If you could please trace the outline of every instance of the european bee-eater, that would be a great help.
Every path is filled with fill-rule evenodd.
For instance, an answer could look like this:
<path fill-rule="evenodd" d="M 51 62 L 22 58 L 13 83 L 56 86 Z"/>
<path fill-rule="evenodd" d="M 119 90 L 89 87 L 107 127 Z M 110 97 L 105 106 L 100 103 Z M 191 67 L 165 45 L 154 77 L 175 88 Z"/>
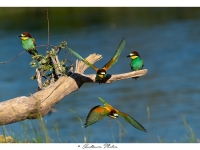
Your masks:
<path fill-rule="evenodd" d="M 138 122 L 130 116 L 129 115 L 114 108 L 110 105 L 104 100 L 102 98 L 98 97 L 104 105 L 104 107 L 99 105 L 92 108 L 89 113 L 86 120 L 85 127 L 85 128 L 97 122 L 107 116 L 108 116 L 115 119 L 120 115 L 121 116 L 129 123 L 134 127 L 139 130 L 146 132 L 146 129 Z"/>
<path fill-rule="evenodd" d="M 29 35 L 31 34 L 27 32 L 23 32 L 19 37 L 21 38 L 22 42 L 22 46 L 25 50 L 29 52 L 31 56 L 34 56 L 38 54 L 38 52 L 36 48 L 36 43 L 34 38 L 31 37 L 33 36 Z"/>
<path fill-rule="evenodd" d="M 125 46 L 125 38 L 123 38 L 117 50 L 116 51 L 116 52 L 109 62 L 103 66 L 104 67 L 100 69 L 95 66 L 87 61 L 87 60 L 83 58 L 77 53 L 69 47 L 68 48 L 69 51 L 73 54 L 80 60 L 84 62 L 84 63 L 92 68 L 96 71 L 96 80 L 99 81 L 99 84 L 103 82 L 102 81 L 106 78 L 107 73 L 106 75 L 108 69 L 109 69 L 117 62 L 120 55 Z"/>
<path fill-rule="evenodd" d="M 131 59 L 131 61 L 130 66 L 132 71 L 142 70 L 141 69 L 143 68 L 144 64 L 144 62 L 141 58 L 138 52 L 134 51 L 130 53 L 127 57 L 130 57 Z M 139 77 L 134 77 L 136 79 Z"/>

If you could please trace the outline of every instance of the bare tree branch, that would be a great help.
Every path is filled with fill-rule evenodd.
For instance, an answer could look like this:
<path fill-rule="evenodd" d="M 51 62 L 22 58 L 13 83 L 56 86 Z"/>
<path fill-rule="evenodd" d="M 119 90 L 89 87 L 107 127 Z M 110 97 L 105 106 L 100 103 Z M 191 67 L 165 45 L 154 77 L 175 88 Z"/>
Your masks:
<path fill-rule="evenodd" d="M 59 78 L 59 76 L 61 73 L 59 69 L 59 62 L 56 61 L 56 57 L 50 56 L 52 57 L 50 57 L 53 63 L 55 70 L 55 72 L 58 78 Z"/>
<path fill-rule="evenodd" d="M 52 108 L 54 106 L 58 103 L 65 97 L 71 93 L 78 90 L 84 83 L 91 82 L 96 82 L 95 79 L 96 74 L 86 75 L 82 73 L 89 67 L 86 65 L 81 61 L 76 61 L 76 68 L 74 73 L 73 73 L 69 76 L 62 76 L 54 83 L 50 85 L 46 88 L 35 93 L 30 95 L 29 97 L 23 96 L 14 98 L 0 103 L 0 125 L 3 125 L 12 123 L 27 119 L 33 119 L 41 117 L 46 115 Z M 105 83 L 111 83 L 118 80 L 122 80 L 134 77 L 137 77 L 145 75 L 147 73 L 147 69 L 143 69 L 145 70 L 142 70 L 131 72 L 120 74 L 112 75 L 108 75 L 108 77 L 105 81 Z M 96 54 L 92 54 L 86 58 L 92 64 L 102 58 L 101 55 Z"/>
<path fill-rule="evenodd" d="M 39 90 L 43 89 L 42 80 L 42 78 L 39 70 L 38 69 L 37 67 L 36 72 L 37 79 L 38 85 L 38 90 Z"/>

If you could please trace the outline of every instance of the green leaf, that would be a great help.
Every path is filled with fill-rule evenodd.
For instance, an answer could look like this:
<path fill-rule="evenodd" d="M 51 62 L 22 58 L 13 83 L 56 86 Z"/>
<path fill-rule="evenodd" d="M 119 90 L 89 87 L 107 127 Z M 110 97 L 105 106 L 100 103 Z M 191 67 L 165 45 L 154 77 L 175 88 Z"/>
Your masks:
<path fill-rule="evenodd" d="M 33 67 L 33 68 L 37 66 L 37 62 L 36 64 L 35 60 L 32 60 L 30 63 L 31 67 Z"/>
<path fill-rule="evenodd" d="M 56 53 L 54 49 L 52 48 L 51 52 L 50 50 L 50 55 L 52 56 L 56 56 Z"/>
<path fill-rule="evenodd" d="M 46 65 L 45 67 L 44 65 L 44 70 L 51 70 L 52 68 L 52 66 L 50 65 Z"/>
<path fill-rule="evenodd" d="M 39 55 L 32 56 L 32 58 L 38 60 L 42 58 L 43 56 L 41 54 L 37 54 Z"/>
<path fill-rule="evenodd" d="M 60 48 L 65 49 L 67 45 L 67 42 L 66 41 L 62 41 L 59 45 Z"/>
<path fill-rule="evenodd" d="M 30 78 L 32 80 L 36 79 L 36 75 L 35 75 Z"/>
<path fill-rule="evenodd" d="M 45 64 L 47 61 L 44 59 L 43 58 L 40 62 L 41 64 Z"/>

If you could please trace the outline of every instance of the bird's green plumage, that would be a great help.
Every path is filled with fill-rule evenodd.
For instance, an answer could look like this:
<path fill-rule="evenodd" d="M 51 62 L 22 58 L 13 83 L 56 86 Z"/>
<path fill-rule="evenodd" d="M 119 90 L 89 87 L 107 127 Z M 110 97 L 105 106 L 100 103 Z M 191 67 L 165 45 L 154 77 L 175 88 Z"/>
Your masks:
<path fill-rule="evenodd" d="M 134 71 L 139 70 L 143 68 L 144 64 L 143 60 L 139 57 L 136 58 L 131 60 L 130 66 L 131 66 L 132 71 Z"/>
<path fill-rule="evenodd" d="M 116 51 L 116 52 L 113 58 L 115 60 L 114 63 L 116 63 L 117 62 L 119 57 L 121 54 L 121 53 L 125 46 L 125 38 L 123 38 L 117 50 Z"/>
<path fill-rule="evenodd" d="M 118 111 L 118 114 L 124 118 L 127 122 L 131 124 L 131 125 L 139 130 L 146 132 L 146 129 L 138 122 L 130 116 L 129 115 L 124 113 L 120 111 Z"/>
<path fill-rule="evenodd" d="M 84 62 L 84 63 L 92 68 L 97 71 L 99 69 L 97 67 L 90 63 L 85 59 L 79 55 L 79 54 L 69 47 L 68 46 L 68 50 L 80 60 Z"/>
<path fill-rule="evenodd" d="M 104 105 L 107 103 L 107 102 L 100 97 L 98 97 Z"/>
<path fill-rule="evenodd" d="M 38 52 L 35 46 L 35 42 L 33 38 L 29 38 L 25 40 L 22 40 L 22 47 L 32 55 L 34 56 L 38 54 Z"/>
<path fill-rule="evenodd" d="M 103 68 L 105 68 L 107 70 L 111 68 L 118 60 L 120 55 L 121 55 L 121 53 L 125 46 L 125 38 L 123 38 L 120 44 L 119 45 L 119 46 L 116 51 L 116 52 L 109 62 L 106 64 L 105 64 Z"/>
<path fill-rule="evenodd" d="M 35 46 L 33 41 L 32 38 L 28 38 L 27 40 L 22 40 L 22 47 L 26 50 L 35 49 Z"/>
<path fill-rule="evenodd" d="M 85 125 L 85 128 L 97 122 L 105 117 L 109 114 L 109 111 L 102 107 L 103 106 L 98 105 L 98 106 L 93 107 L 90 111 L 87 117 Z"/>

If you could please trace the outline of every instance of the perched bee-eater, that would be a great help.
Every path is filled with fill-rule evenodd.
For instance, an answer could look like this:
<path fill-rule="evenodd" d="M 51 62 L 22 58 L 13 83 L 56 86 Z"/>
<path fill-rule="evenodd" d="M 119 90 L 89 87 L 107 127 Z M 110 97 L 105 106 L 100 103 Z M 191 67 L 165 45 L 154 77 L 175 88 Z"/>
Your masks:
<path fill-rule="evenodd" d="M 84 63 L 92 68 L 96 71 L 96 80 L 99 81 L 99 84 L 103 82 L 102 81 L 106 78 L 107 73 L 106 75 L 108 69 L 109 69 L 117 62 L 120 55 L 125 46 L 125 38 L 123 38 L 117 50 L 116 51 L 116 52 L 109 62 L 103 66 L 104 67 L 100 69 L 95 66 L 87 61 L 87 60 L 83 58 L 77 53 L 69 47 L 68 48 L 69 51 L 73 54 L 80 60 L 84 62 Z"/>
<path fill-rule="evenodd" d="M 27 51 L 31 54 L 30 55 L 34 56 L 38 54 L 38 52 L 36 48 L 36 43 L 34 39 L 30 34 L 31 33 L 25 32 L 23 32 L 19 37 L 21 38 L 22 42 L 22 47 Z"/>
<path fill-rule="evenodd" d="M 89 113 L 86 120 L 85 127 L 85 128 L 97 122 L 107 116 L 108 116 L 115 119 L 120 115 L 121 116 L 129 123 L 134 127 L 139 130 L 146 132 L 146 129 L 138 122 L 130 116 L 129 115 L 114 108 L 110 105 L 104 100 L 102 98 L 98 97 L 102 102 L 104 105 L 104 107 L 99 105 L 92 108 Z"/>
<path fill-rule="evenodd" d="M 130 66 L 132 71 L 142 70 L 141 69 L 143 68 L 144 64 L 144 62 L 141 58 L 138 52 L 134 51 L 130 53 L 127 57 L 130 57 L 131 59 L 131 61 Z M 139 77 L 134 77 L 136 79 Z"/>

